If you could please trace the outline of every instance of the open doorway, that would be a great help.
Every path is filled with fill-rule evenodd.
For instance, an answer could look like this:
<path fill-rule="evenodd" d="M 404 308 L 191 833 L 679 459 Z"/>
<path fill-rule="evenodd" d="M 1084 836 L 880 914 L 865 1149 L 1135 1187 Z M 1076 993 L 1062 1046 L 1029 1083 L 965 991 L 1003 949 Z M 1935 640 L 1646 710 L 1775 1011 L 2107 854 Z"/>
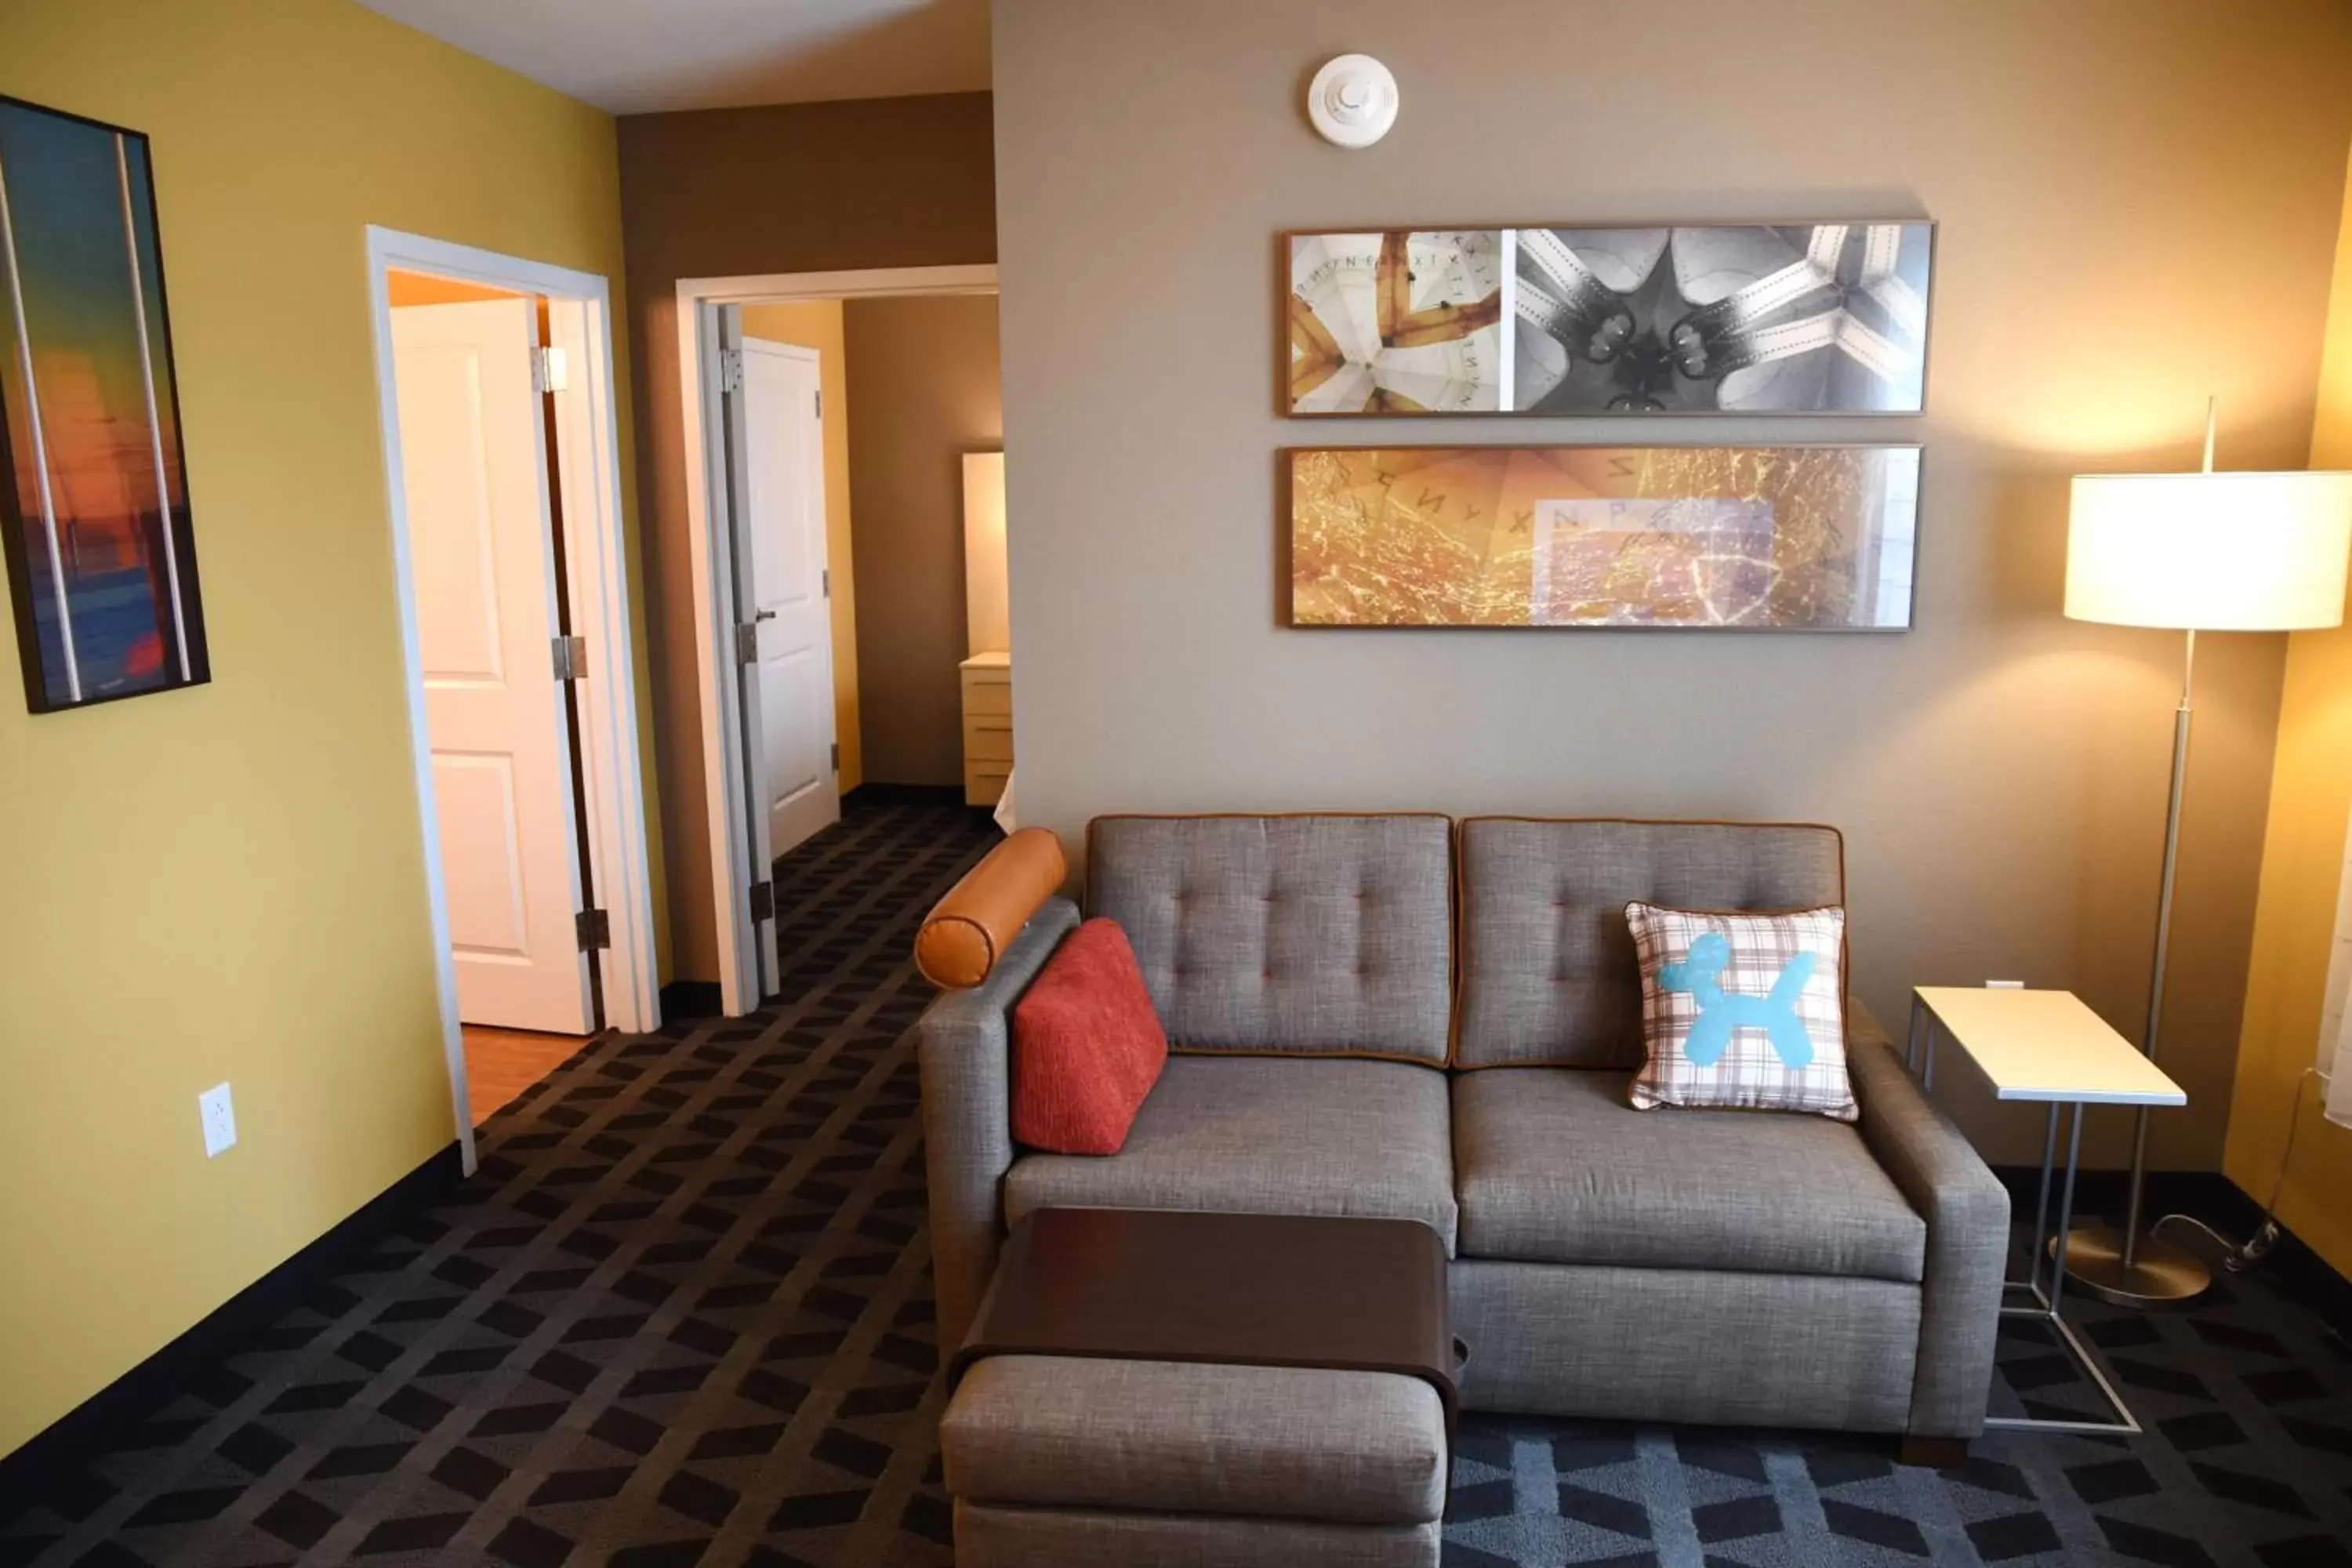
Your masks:
<path fill-rule="evenodd" d="M 1003 557 L 1003 450 L 993 268 L 958 268 L 681 282 L 680 317 L 690 444 L 701 448 L 688 499 L 706 546 L 697 558 L 706 747 L 724 1010 L 743 1013 L 774 992 L 782 964 L 777 934 L 792 894 L 782 858 L 840 816 L 844 798 L 870 811 L 882 801 L 995 808 L 1013 774 L 1012 677 Z"/>
<path fill-rule="evenodd" d="M 370 238 L 386 455 L 425 853 L 454 1103 L 470 1159 L 470 1129 L 607 1026 L 653 1027 L 651 928 L 612 411 L 608 321 L 603 279 L 372 229 Z"/>

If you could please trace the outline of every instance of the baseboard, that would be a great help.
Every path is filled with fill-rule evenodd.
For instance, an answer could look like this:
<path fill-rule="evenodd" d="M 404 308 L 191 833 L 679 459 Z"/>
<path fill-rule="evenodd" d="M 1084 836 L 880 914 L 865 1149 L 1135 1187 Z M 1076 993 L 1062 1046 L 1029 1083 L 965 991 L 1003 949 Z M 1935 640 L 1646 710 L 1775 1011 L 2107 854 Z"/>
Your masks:
<path fill-rule="evenodd" d="M 2275 1247 L 2253 1267 L 2267 1272 L 2299 1300 L 2323 1318 L 2339 1335 L 2352 1336 L 2352 1282 L 2283 1225 Z M 2262 1203 L 2223 1178 L 2224 1196 L 2218 1201 L 2215 1215 L 2197 1215 L 2226 1234 L 2241 1239 L 2252 1237 L 2262 1222 Z"/>
<path fill-rule="evenodd" d="M 665 1025 L 698 1019 L 717 1017 L 723 1015 L 722 990 L 719 983 L 698 981 L 674 981 L 661 987 L 659 994 L 660 1015 Z"/>
<path fill-rule="evenodd" d="M 2243 1197 L 2228 1177 L 2216 1171 L 2152 1171 L 2147 1173 L 2144 1209 L 2152 1215 L 2168 1212 L 2190 1213 L 2210 1224 L 2232 1199 Z M 2074 1205 L 2078 1217 L 2095 1215 L 2105 1217 L 2111 1209 L 2119 1214 L 2128 1199 L 2128 1171 L 2118 1169 L 2084 1169 L 2077 1174 Z M 2029 1215 L 2040 1178 L 2039 1166 L 1997 1165 L 1992 1170 L 2009 1191 L 2017 1212 Z M 2063 1171 L 2053 1175 L 2053 1207 L 2054 1212 Z"/>
<path fill-rule="evenodd" d="M 965 794 L 962 785 L 899 784 L 870 782 L 862 784 L 843 795 L 841 803 L 844 809 L 886 805 L 965 805 Z"/>
<path fill-rule="evenodd" d="M 2142 1211 L 2149 1222 L 2176 1212 L 2200 1220 L 2239 1243 L 2251 1237 L 2262 1222 L 2262 1204 L 2220 1172 L 2157 1171 L 2148 1173 Z M 2272 1278 L 2290 1295 L 2341 1333 L 2352 1335 L 2352 1282 L 2282 1225 L 2277 1244 L 2252 1268 Z M 2105 1169 L 2082 1171 L 2077 1178 L 2075 1209 L 2078 1218 L 2095 1215 L 2118 1223 L 2128 1199 L 2128 1172 Z M 2030 1215 L 2039 1182 L 2039 1166 L 1995 1166 L 1994 1172 L 2009 1190 L 2017 1213 Z M 2191 1234 L 2183 1239 L 2210 1256 L 2211 1247 Z"/>
<path fill-rule="evenodd" d="M 320 1281 L 346 1268 L 415 1212 L 459 1182 L 462 1172 L 460 1147 L 455 1141 L 344 1219 L 18 1448 L 0 1458 L 0 1519 L 58 1493 L 61 1484 L 204 1373 L 215 1370 L 227 1355 L 242 1351 Z"/>

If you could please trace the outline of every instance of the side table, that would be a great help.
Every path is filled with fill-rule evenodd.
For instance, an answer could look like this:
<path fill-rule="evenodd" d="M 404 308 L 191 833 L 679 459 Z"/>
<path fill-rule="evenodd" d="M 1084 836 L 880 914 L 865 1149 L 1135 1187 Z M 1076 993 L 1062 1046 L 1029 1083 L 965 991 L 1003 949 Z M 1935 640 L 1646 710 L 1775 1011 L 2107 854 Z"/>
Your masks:
<path fill-rule="evenodd" d="M 2112 1422 L 1988 1416 L 1987 1428 L 2136 1436 L 2143 1429 L 2090 1352 L 2061 1314 L 2084 1109 L 2091 1106 L 2178 1107 L 2187 1104 L 2186 1091 L 2069 991 L 1921 986 L 1915 993 L 1906 1062 L 1932 1093 L 1937 1037 L 1949 1037 L 2004 1101 L 2045 1102 L 2048 1112 L 2027 1279 L 2004 1281 L 2004 1289 L 2030 1293 L 2033 1304 L 2002 1307 L 2003 1316 L 2036 1318 L 2048 1322 L 2119 1418 Z M 2054 1249 L 2048 1244 L 2050 1199 L 2062 1108 L 2071 1108 Z M 2044 1251 L 2054 1252 L 2047 1289 L 2042 1282 Z"/>

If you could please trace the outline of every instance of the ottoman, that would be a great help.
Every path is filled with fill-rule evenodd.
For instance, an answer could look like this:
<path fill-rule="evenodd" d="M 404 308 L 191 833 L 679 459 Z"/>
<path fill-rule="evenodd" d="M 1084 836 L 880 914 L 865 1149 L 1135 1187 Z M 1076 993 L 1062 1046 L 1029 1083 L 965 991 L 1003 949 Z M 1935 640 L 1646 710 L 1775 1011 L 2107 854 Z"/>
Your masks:
<path fill-rule="evenodd" d="M 1391 1373 L 1039 1355 L 995 1355 L 966 1371 L 941 1422 L 941 1452 L 954 1517 L 958 1568 L 1437 1568 L 1447 1479 L 1447 1412 L 1428 1381 Z"/>
<path fill-rule="evenodd" d="M 1428 1226 L 1404 1220 L 1142 1210 L 1044 1209 L 1015 1226 L 968 1334 L 949 1363 L 952 1394 L 940 1424 L 941 1453 L 961 1568 L 1436 1568 L 1456 1393 L 1444 1243 Z"/>

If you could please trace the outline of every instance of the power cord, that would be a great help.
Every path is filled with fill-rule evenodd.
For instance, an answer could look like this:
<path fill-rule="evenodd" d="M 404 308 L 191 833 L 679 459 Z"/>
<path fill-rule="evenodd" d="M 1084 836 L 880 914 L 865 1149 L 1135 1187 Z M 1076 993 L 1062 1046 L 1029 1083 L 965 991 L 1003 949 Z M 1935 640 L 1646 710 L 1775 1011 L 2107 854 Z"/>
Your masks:
<path fill-rule="evenodd" d="M 2274 1215 L 2287 1175 L 2307 1083 L 2323 1076 L 2315 1066 L 2305 1069 L 2297 1079 L 2285 1144 L 2283 1150 L 2278 1173 L 2264 1207 L 2261 1223 L 2252 1237 L 2242 1244 L 2235 1242 L 2207 1223 L 2189 1215 L 2176 1213 L 2161 1216 L 2150 1228 L 2150 1235 L 2176 1223 L 2191 1226 L 2210 1237 L 2224 1248 L 2221 1265 L 2230 1273 L 2242 1273 L 2273 1250 L 2283 1234 Z"/>

